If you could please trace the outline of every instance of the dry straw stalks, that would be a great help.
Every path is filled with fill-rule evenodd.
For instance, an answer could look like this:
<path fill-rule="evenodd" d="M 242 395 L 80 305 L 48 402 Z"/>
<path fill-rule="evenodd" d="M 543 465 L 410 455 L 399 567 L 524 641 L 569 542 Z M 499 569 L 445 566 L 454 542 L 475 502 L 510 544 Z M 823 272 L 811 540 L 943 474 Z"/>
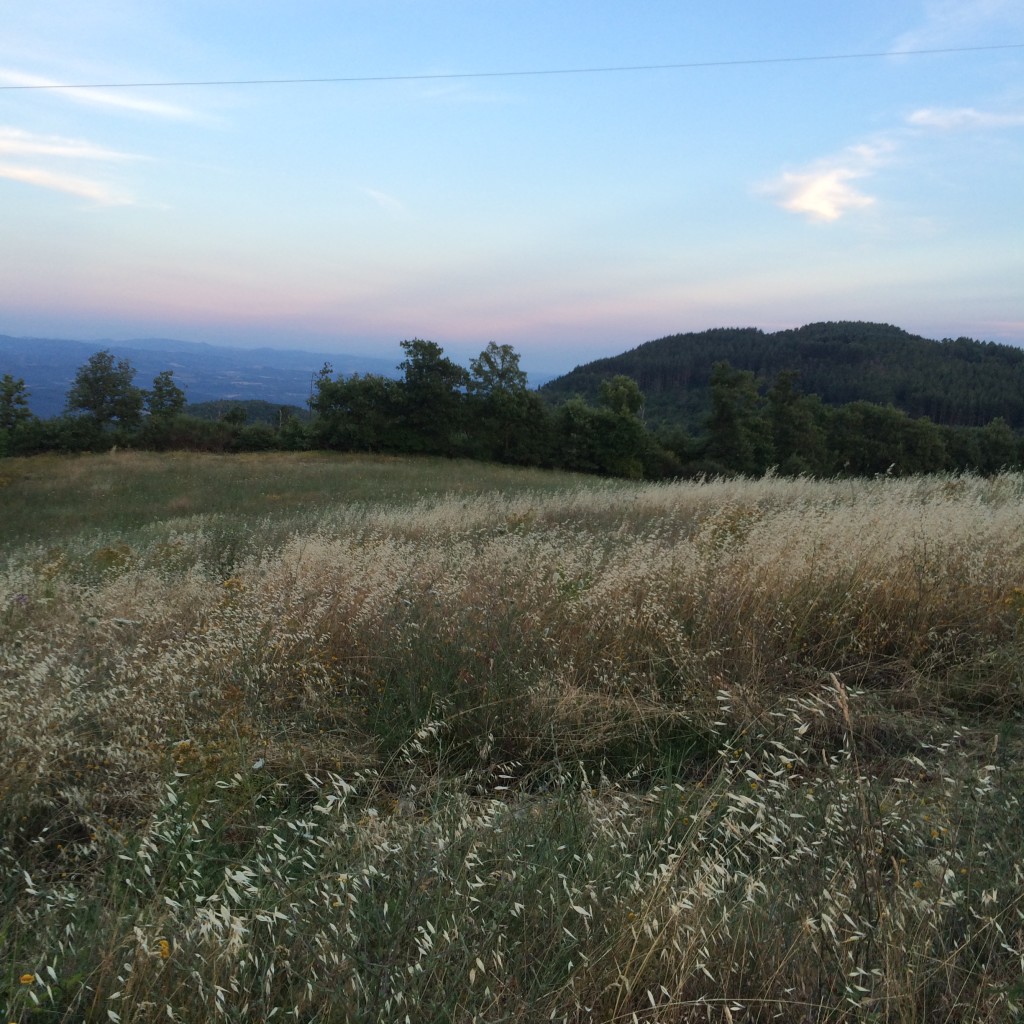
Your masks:
<path fill-rule="evenodd" d="M 57 549 L 28 545 L 11 551 L 0 582 L 4 714 L 0 857 L 3 909 L 0 997 L 10 1020 L 583 1021 L 1002 1021 L 1020 1018 L 1024 994 L 1024 819 L 1019 744 L 1024 648 L 1024 478 L 1010 475 L 989 480 L 938 478 L 862 482 L 742 481 L 650 486 L 575 485 L 554 493 L 519 491 L 397 502 L 324 505 L 318 513 L 247 521 L 226 545 L 223 523 L 202 514 L 107 536 L 84 530 Z"/>

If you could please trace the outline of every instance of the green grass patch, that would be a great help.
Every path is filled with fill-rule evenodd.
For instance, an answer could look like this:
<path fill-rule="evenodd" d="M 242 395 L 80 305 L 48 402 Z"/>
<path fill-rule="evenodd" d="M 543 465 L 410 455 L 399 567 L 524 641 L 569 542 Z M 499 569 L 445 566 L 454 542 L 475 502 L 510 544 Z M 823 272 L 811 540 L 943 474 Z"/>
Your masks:
<path fill-rule="evenodd" d="M 383 503 L 406 504 L 445 494 L 474 495 L 503 490 L 552 493 L 579 482 L 579 475 L 551 471 L 515 468 L 463 460 L 300 453 L 265 453 L 222 455 L 122 451 L 99 455 L 49 456 L 0 460 L 0 513 L 4 522 L 2 544 L 7 550 L 24 543 L 55 544 L 85 533 L 115 534 L 198 516 L 227 518 L 241 530 L 254 518 L 282 519 L 309 516 L 338 504 Z"/>

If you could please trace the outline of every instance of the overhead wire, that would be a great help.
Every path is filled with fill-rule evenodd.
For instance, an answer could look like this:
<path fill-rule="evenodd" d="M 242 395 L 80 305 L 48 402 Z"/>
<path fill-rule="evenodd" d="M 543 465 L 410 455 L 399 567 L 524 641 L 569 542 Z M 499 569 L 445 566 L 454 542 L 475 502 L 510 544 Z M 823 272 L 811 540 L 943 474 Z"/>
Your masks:
<path fill-rule="evenodd" d="M 658 64 L 597 66 L 591 67 L 496 71 L 352 76 L 154 81 L 141 82 L 0 84 L 0 90 L 63 90 L 232 86 L 394 82 L 578 75 L 765 65 L 870 59 L 901 56 L 915 56 L 1020 49 L 1024 48 L 1024 42 L 978 46 L 970 46 L 765 58 L 750 58 Z"/>

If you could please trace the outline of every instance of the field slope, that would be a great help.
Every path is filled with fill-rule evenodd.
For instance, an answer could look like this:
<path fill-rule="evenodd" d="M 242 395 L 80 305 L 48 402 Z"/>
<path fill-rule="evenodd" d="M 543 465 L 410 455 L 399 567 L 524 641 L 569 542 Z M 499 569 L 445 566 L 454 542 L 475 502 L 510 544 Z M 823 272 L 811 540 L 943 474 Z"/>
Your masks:
<path fill-rule="evenodd" d="M 115 453 L 78 459 L 0 460 L 0 678 L 4 710 L 0 818 L 0 995 L 9 1021 L 719 1021 L 1004 1021 L 1020 1018 L 1024 1001 L 1024 744 L 1024 476 L 844 481 L 774 480 L 635 485 L 454 462 L 299 455 L 228 457 Z"/>

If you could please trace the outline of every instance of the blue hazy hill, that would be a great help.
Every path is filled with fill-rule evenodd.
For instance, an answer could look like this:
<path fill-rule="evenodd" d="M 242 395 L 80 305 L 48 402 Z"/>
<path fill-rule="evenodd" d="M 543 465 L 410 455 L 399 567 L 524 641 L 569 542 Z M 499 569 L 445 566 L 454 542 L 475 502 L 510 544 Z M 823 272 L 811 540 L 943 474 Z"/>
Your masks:
<path fill-rule="evenodd" d="M 0 336 L 0 375 L 7 373 L 25 380 L 32 412 L 45 419 L 59 414 L 64 409 L 66 396 L 77 371 L 94 353 L 106 349 L 119 359 L 126 358 L 137 371 L 136 385 L 146 389 L 159 371 L 171 370 L 191 403 L 221 400 L 258 400 L 304 407 L 310 395 L 312 382 L 326 361 L 331 364 L 336 374 L 371 373 L 397 378 L 396 359 L 269 348 L 246 349 L 167 339 L 142 339 L 86 342 L 60 339 Z"/>

